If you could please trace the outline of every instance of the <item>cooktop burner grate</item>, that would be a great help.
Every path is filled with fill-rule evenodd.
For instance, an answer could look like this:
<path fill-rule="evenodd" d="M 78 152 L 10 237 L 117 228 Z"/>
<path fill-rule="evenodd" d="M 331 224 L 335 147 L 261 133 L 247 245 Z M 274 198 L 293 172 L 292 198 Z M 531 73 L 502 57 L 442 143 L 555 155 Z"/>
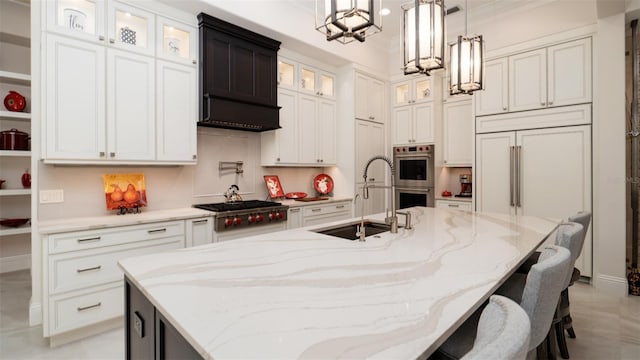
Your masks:
<path fill-rule="evenodd" d="M 205 210 L 218 212 L 225 211 L 230 211 L 251 209 L 264 208 L 270 207 L 281 206 L 281 203 L 267 201 L 255 200 L 249 200 L 245 201 L 231 202 L 222 203 L 200 204 L 194 205 L 195 208 L 199 208 Z"/>

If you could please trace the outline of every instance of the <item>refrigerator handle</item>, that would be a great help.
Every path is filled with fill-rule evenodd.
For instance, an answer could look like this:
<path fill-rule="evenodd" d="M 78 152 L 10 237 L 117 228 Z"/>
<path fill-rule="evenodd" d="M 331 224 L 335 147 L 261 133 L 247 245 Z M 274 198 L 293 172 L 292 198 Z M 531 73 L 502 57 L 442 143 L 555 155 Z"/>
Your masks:
<path fill-rule="evenodd" d="M 521 146 L 519 145 L 515 147 L 515 154 L 516 160 L 515 158 L 516 168 L 516 205 L 517 207 L 521 207 Z"/>
<path fill-rule="evenodd" d="M 515 206 L 514 197 L 514 164 L 515 156 L 514 154 L 515 148 L 514 146 L 510 146 L 510 161 L 509 165 L 510 169 L 509 169 L 510 191 L 510 206 Z"/>

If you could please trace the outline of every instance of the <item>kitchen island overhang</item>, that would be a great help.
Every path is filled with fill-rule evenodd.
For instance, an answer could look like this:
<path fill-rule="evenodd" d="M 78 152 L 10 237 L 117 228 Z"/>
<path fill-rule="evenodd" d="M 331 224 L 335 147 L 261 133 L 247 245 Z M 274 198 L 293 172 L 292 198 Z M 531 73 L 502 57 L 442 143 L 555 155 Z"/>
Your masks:
<path fill-rule="evenodd" d="M 130 282 L 203 358 L 371 358 L 415 358 L 429 355 L 553 232 L 560 220 L 426 208 L 412 208 L 413 230 L 400 229 L 397 234 L 384 233 L 368 237 L 366 242 L 351 241 L 312 232 L 317 226 L 272 233 L 243 239 L 122 260 L 120 264 Z M 367 217 L 382 221 L 384 214 Z"/>

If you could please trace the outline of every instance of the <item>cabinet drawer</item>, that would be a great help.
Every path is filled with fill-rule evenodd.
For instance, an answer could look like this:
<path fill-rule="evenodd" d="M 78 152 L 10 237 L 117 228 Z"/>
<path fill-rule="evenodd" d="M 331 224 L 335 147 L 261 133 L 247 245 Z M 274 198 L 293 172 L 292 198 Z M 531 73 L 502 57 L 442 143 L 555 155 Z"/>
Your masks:
<path fill-rule="evenodd" d="M 101 253 L 96 254 L 97 250 L 73 252 L 49 256 L 49 293 L 52 294 L 79 289 L 90 286 L 95 286 L 122 279 L 123 274 L 117 264 L 118 260 L 125 258 L 184 247 L 184 238 L 179 236 L 164 239 L 141 242 L 102 249 Z"/>
<path fill-rule="evenodd" d="M 318 206 L 311 206 L 305 207 L 302 215 L 306 217 L 310 216 L 323 215 L 335 213 L 337 212 L 348 211 L 350 212 L 350 202 L 339 202 L 330 204 L 325 204 Z"/>
<path fill-rule="evenodd" d="M 64 297 L 55 297 L 50 300 L 49 305 L 49 335 L 53 335 L 117 317 L 123 315 L 124 303 L 124 288 L 122 283 L 118 282 L 115 286 L 102 289 L 98 291 Z"/>
<path fill-rule="evenodd" d="M 447 200 L 437 200 L 436 203 L 436 207 L 440 208 L 456 210 L 467 210 L 471 211 L 472 209 L 472 204 L 468 202 L 449 201 Z"/>
<path fill-rule="evenodd" d="M 165 222 L 105 229 L 85 231 L 55 234 L 48 237 L 49 254 L 51 254 L 110 246 L 123 244 L 140 241 L 184 235 L 184 221 L 174 221 L 172 222 Z"/>

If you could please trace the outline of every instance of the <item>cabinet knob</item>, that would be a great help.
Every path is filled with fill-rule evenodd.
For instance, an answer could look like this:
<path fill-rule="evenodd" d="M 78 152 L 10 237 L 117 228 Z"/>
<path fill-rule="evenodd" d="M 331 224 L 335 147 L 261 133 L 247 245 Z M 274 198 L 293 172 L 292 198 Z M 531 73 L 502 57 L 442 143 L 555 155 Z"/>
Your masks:
<path fill-rule="evenodd" d="M 503 106 L 503 110 L 506 111 L 507 109 L 506 105 L 504 108 Z"/>
<path fill-rule="evenodd" d="M 545 106 L 547 104 L 545 102 L 541 102 L 541 106 Z"/>
<path fill-rule="evenodd" d="M 195 153 L 193 156 L 192 154 L 192 159 L 195 160 L 197 159 L 197 155 Z"/>
<path fill-rule="evenodd" d="M 106 156 L 105 155 L 105 152 L 101 151 L 100 153 L 99 151 L 99 156 L 102 157 Z"/>
<path fill-rule="evenodd" d="M 549 101 L 548 104 L 549 105 L 553 105 L 553 101 Z"/>
<path fill-rule="evenodd" d="M 197 64 L 197 62 L 194 58 L 194 60 L 192 60 L 192 64 Z"/>
<path fill-rule="evenodd" d="M 97 38 L 101 41 L 104 41 L 105 37 L 101 35 Z"/>
<path fill-rule="evenodd" d="M 109 42 L 110 44 L 114 44 L 115 42 L 115 40 L 111 38 L 110 37 Z"/>
<path fill-rule="evenodd" d="M 446 165 L 447 161 L 447 160 L 443 160 L 443 161 Z"/>
<path fill-rule="evenodd" d="M 116 153 L 115 155 L 115 152 L 110 152 L 110 157 L 115 157 Z"/>
<path fill-rule="evenodd" d="M 280 160 L 279 156 L 276 160 L 278 163 Z"/>

